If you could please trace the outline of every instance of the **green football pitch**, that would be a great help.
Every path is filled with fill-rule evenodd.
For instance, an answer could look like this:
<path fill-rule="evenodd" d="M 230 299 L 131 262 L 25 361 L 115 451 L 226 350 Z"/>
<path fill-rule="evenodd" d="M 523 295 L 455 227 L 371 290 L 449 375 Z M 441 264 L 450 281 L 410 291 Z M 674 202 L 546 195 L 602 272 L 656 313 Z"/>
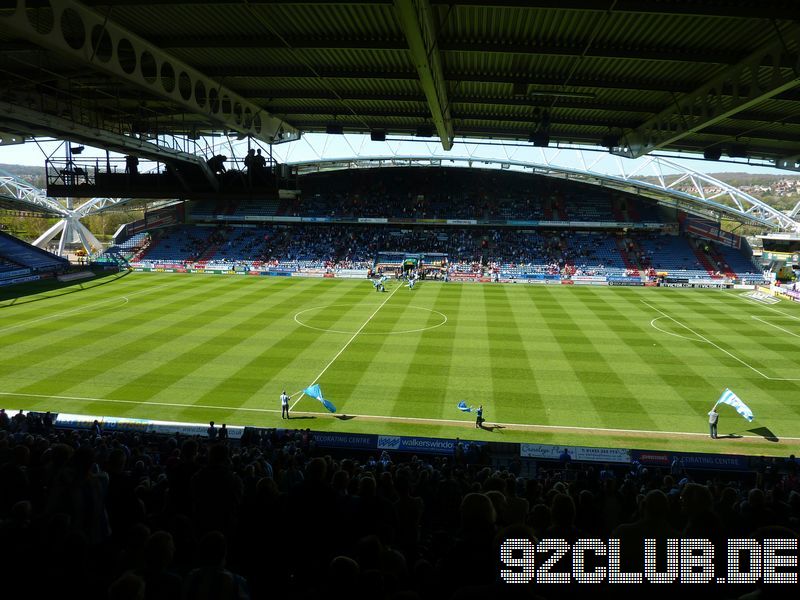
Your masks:
<path fill-rule="evenodd" d="M 420 282 L 413 290 L 392 281 L 381 294 L 366 280 L 348 280 L 129 273 L 57 288 L 44 284 L 2 291 L 0 298 L 0 405 L 11 411 L 20 409 L 191 422 L 281 427 L 279 395 L 284 388 L 291 397 L 293 428 L 557 444 L 781 455 L 800 451 L 800 306 L 784 301 L 769 306 L 749 299 L 740 291 Z M 720 408 L 720 440 L 708 439 L 707 412 L 727 386 L 756 413 L 751 424 L 726 405 Z M 316 381 L 338 409 L 336 417 L 299 391 Z M 473 416 L 456 409 L 461 400 L 485 409 L 486 429 L 475 429 Z"/>

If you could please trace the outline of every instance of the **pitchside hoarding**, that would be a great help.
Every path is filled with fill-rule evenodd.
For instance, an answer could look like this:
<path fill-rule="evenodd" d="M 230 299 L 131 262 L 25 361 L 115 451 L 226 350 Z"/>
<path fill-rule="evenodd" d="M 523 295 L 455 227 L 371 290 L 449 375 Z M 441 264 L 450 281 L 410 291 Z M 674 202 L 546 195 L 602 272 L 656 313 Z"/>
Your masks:
<path fill-rule="evenodd" d="M 520 456 L 524 458 L 532 458 L 552 460 L 559 460 L 566 449 L 572 460 L 582 462 L 631 463 L 631 451 L 626 449 L 603 448 L 537 444 L 528 444 L 522 443 L 520 447 Z"/>

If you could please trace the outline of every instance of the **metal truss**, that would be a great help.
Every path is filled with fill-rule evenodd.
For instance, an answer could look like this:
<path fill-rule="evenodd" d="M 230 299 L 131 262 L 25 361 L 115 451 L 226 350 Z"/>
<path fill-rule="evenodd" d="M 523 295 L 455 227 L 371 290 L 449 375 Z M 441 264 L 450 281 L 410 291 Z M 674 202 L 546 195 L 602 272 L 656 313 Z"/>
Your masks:
<path fill-rule="evenodd" d="M 131 198 L 93 198 L 75 209 L 66 207 L 54 199 L 47 196 L 46 192 L 12 175 L 0 172 L 0 199 L 5 199 L 20 205 L 20 209 L 29 209 L 34 212 L 43 212 L 61 219 L 31 244 L 46 249 L 50 241 L 60 234 L 58 255 L 63 256 L 66 243 L 80 243 L 90 255 L 102 251 L 103 246 L 86 226 L 81 223 L 80 219 L 129 202 Z"/>
<path fill-rule="evenodd" d="M 637 158 L 659 148 L 670 145 L 688 136 L 735 115 L 779 94 L 800 85 L 800 56 L 789 48 L 797 48 L 800 41 L 800 27 L 795 26 L 785 32 L 779 32 L 774 41 L 753 53 L 741 61 L 731 66 L 696 89 L 678 98 L 676 102 L 638 127 L 625 133 L 619 146 L 612 149 L 613 153 L 630 158 Z M 791 68 L 786 68 L 787 60 Z"/>
<path fill-rule="evenodd" d="M 194 114 L 200 115 L 226 129 L 254 137 L 267 143 L 276 143 L 299 139 L 300 131 L 270 114 L 220 83 L 113 21 L 108 14 L 102 15 L 74 0 L 49 0 L 52 18 L 30 18 L 31 10 L 23 0 L 17 0 L 15 10 L 2 18 L 4 28 L 31 42 L 133 84 Z"/>
<path fill-rule="evenodd" d="M 34 212 L 44 212 L 51 215 L 64 217 L 68 215 L 70 211 L 57 201 L 47 196 L 45 192 L 22 180 L 5 172 L 0 171 L 0 197 L 7 199 L 19 204 L 21 209 L 29 208 Z"/>
<path fill-rule="evenodd" d="M 448 161 L 453 166 L 512 170 L 571 180 L 636 194 L 650 199 L 662 205 L 681 210 L 716 221 L 726 218 L 744 223 L 754 224 L 773 230 L 800 232 L 800 222 L 745 192 L 705 174 L 698 172 L 667 158 L 651 156 L 642 159 L 632 170 L 626 171 L 623 160 L 615 156 L 618 174 L 611 174 L 594 169 L 609 154 L 576 150 L 563 151 L 559 149 L 548 151 L 541 149 L 541 163 L 509 159 L 481 157 L 399 155 L 383 156 L 361 156 L 343 159 L 324 159 L 290 163 L 301 172 L 350 168 L 371 168 L 391 166 L 411 166 L 426 167 L 447 165 Z M 575 152 L 582 168 L 575 168 Z"/>

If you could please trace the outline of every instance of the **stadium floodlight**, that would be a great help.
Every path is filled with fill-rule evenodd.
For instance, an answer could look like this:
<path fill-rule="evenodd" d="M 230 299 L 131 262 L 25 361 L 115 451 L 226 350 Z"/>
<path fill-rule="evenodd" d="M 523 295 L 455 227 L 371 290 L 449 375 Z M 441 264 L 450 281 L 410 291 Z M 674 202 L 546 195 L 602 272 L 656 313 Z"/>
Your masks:
<path fill-rule="evenodd" d="M 69 151 L 73 154 L 81 154 L 85 148 L 85 147 L 81 145 L 82 146 L 71 146 Z"/>

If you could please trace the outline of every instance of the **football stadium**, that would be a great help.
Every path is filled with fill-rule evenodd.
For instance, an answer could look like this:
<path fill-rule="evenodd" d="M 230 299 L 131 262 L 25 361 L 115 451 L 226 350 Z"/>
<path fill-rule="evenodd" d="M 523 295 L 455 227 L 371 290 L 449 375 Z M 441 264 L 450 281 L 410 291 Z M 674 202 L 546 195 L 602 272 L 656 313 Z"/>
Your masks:
<path fill-rule="evenodd" d="M 800 7 L 785 1 L 704 0 L 439 3 L 429 0 L 339 3 L 22 0 L 0 10 L 0 164 L 0 245 L 0 559 L 15 579 L 12 597 L 255 599 L 278 596 L 406 599 L 504 597 L 557 598 L 573 592 L 620 594 L 616 584 L 705 583 L 704 592 L 720 598 L 784 596 L 783 584 L 798 584 L 800 521 L 800 208 L 793 174 L 800 170 Z M 780 194 L 728 182 L 717 171 L 779 174 Z M 20 168 L 26 149 L 39 149 L 38 168 Z M 674 586 L 649 586 L 658 595 L 680 593 Z"/>

